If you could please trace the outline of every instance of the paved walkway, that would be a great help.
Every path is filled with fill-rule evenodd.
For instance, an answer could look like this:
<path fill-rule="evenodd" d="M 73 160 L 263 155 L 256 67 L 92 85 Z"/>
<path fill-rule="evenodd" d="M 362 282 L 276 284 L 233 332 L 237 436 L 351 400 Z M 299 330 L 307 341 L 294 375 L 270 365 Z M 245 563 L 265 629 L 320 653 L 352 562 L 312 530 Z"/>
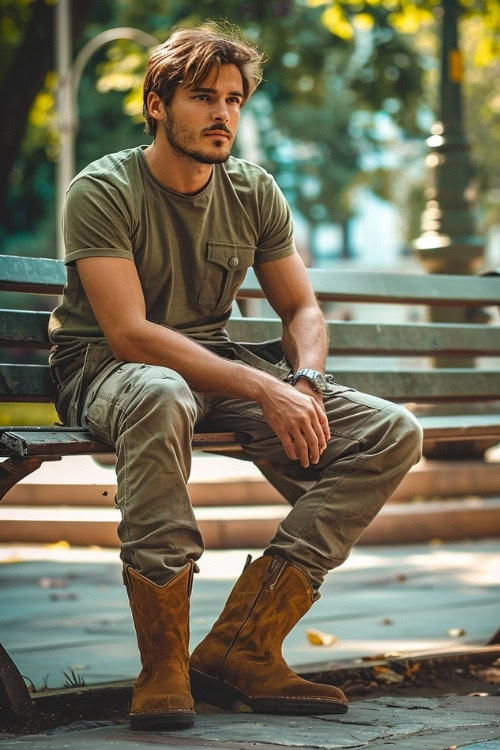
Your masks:
<path fill-rule="evenodd" d="M 331 573 L 324 585 L 322 597 L 286 640 L 285 656 L 293 666 L 316 665 L 398 651 L 403 652 L 484 644 L 498 627 L 500 618 L 500 560 L 497 540 L 467 543 L 357 548 L 343 568 Z M 38 736 L 0 736 L 1 750 L 83 750 L 87 748 L 117 748 L 124 750 L 153 745 L 182 749 L 275 750 L 282 748 L 352 748 L 418 750 L 500 750 L 500 697 L 459 697 L 416 698 L 401 696 L 361 700 L 352 703 L 346 716 L 280 717 L 217 711 L 201 704 L 194 728 L 175 732 L 132 732 L 123 718 L 116 721 L 80 721 Z M 135 677 L 139 667 L 132 625 L 115 550 L 19 547 L 11 544 L 0 549 L 0 639 L 22 671 L 37 686 L 59 687 L 71 670 L 89 685 Z M 246 551 L 208 552 L 203 556 L 192 599 L 192 646 L 198 642 L 213 622 L 244 562 Z M 331 646 L 313 646 L 307 638 L 307 630 L 312 628 L 336 637 Z"/>
<path fill-rule="evenodd" d="M 452 697 L 437 699 L 398 698 L 367 700 L 352 704 L 347 714 L 339 716 L 280 717 L 238 713 L 198 714 L 194 727 L 175 732 L 132 732 L 125 723 L 86 722 L 54 730 L 45 735 L 3 738 L 2 750 L 78 750 L 116 748 L 126 750 L 154 745 L 185 750 L 200 750 L 204 748 L 219 748 L 223 750 L 279 750 L 283 748 L 320 748 L 324 750 L 362 748 L 370 750 L 385 750 L 389 747 L 412 750 L 500 750 L 500 698 L 482 698 Z"/>

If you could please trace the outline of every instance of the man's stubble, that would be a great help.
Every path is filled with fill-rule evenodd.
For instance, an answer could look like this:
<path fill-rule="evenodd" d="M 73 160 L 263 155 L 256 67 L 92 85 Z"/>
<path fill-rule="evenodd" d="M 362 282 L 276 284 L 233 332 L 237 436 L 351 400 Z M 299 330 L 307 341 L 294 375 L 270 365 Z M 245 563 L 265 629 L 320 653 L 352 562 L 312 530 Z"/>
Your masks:
<path fill-rule="evenodd" d="M 230 155 L 230 150 L 226 151 L 218 151 L 219 146 L 225 142 L 222 137 L 220 142 L 216 141 L 213 145 L 217 150 L 211 152 L 207 152 L 192 148 L 188 145 L 196 138 L 196 132 L 187 127 L 177 124 L 174 118 L 169 114 L 163 123 L 164 132 L 168 142 L 177 155 L 183 158 L 200 163 L 207 164 L 225 163 L 228 159 Z"/>

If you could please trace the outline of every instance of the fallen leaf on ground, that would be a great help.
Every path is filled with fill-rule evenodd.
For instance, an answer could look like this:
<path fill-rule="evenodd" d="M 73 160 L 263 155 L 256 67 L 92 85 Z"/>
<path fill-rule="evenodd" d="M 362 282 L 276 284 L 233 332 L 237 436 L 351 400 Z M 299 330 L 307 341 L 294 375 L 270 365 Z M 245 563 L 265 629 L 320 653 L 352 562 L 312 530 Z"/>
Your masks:
<path fill-rule="evenodd" d="M 404 676 L 395 672 L 395 671 L 388 667 L 384 666 L 375 666 L 374 671 L 377 681 L 381 681 L 385 683 L 391 683 L 395 684 L 400 683 L 404 681 Z"/>
<path fill-rule="evenodd" d="M 395 652 L 390 652 L 380 653 L 375 655 L 362 657 L 362 662 L 369 661 L 379 661 L 389 659 L 396 659 L 400 658 L 404 656 L 402 652 L 393 651 Z"/>
<path fill-rule="evenodd" d="M 459 637 L 463 636 L 467 633 L 464 629 L 460 628 L 451 628 L 447 630 L 447 635 L 451 637 Z"/>
<path fill-rule="evenodd" d="M 306 636 L 308 641 L 311 645 L 320 646 L 329 646 L 333 644 L 339 640 L 335 635 L 326 633 L 315 629 L 308 629 L 306 632 Z"/>

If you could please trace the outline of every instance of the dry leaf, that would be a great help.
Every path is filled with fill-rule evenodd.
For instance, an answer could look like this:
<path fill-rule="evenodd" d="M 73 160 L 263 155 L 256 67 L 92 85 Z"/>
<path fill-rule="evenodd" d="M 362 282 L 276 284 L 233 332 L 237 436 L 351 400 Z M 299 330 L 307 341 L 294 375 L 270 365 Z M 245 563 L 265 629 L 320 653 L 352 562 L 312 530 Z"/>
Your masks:
<path fill-rule="evenodd" d="M 55 543 L 51 543 L 44 545 L 45 549 L 70 549 L 71 545 L 66 541 L 62 540 Z"/>
<path fill-rule="evenodd" d="M 408 667 L 407 665 L 407 667 L 405 671 L 405 676 L 410 677 L 412 677 L 419 672 L 421 668 L 421 664 L 420 663 L 416 663 Z"/>
<path fill-rule="evenodd" d="M 368 656 L 362 657 L 362 662 L 369 661 L 382 661 L 388 659 L 396 659 L 401 658 L 405 655 L 403 653 L 394 651 L 395 652 L 390 652 L 380 653 L 372 656 Z"/>
<path fill-rule="evenodd" d="M 376 676 L 377 680 L 387 683 L 391 683 L 396 684 L 400 683 L 404 681 L 404 676 L 395 672 L 395 671 L 390 668 L 386 666 L 375 666 L 373 670 Z"/>
<path fill-rule="evenodd" d="M 306 634 L 308 641 L 311 645 L 318 646 L 329 646 L 333 644 L 339 640 L 335 635 L 326 633 L 315 629 L 307 629 Z"/>

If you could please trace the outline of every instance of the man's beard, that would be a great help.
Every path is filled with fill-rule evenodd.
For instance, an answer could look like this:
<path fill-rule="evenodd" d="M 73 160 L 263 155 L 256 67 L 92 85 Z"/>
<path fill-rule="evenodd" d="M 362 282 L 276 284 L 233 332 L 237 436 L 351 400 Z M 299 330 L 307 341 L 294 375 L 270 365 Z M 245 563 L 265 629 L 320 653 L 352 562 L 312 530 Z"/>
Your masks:
<path fill-rule="evenodd" d="M 208 153 L 195 149 L 191 149 L 189 146 L 190 137 L 194 137 L 194 132 L 185 127 L 176 127 L 175 121 L 168 117 L 163 123 L 164 132 L 168 142 L 176 154 L 181 157 L 205 164 L 210 164 L 223 163 L 227 161 L 230 155 L 230 150 L 227 151 Z M 221 135 L 221 141 L 225 140 Z"/>

